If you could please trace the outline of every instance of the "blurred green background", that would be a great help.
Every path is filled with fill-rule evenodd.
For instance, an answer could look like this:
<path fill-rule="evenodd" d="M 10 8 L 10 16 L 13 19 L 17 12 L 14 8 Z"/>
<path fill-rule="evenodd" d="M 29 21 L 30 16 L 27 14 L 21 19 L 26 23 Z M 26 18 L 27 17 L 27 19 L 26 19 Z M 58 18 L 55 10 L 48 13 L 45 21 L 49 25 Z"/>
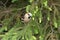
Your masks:
<path fill-rule="evenodd" d="M 60 40 L 60 0 L 0 0 L 0 40 Z M 31 22 L 25 23 L 23 24 L 20 19 L 21 18 L 21 14 L 23 14 L 27 12 L 31 12 L 32 13 L 32 17 L 30 21 Z"/>

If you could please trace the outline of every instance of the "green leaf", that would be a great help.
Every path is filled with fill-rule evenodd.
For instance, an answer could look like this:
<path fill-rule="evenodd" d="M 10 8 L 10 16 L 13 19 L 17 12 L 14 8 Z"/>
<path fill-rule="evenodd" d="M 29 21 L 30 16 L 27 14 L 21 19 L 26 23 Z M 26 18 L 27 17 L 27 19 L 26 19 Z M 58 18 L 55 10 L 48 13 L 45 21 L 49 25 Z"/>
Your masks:
<path fill-rule="evenodd" d="M 47 16 L 47 20 L 50 21 L 50 13 L 48 11 Z"/>
<path fill-rule="evenodd" d="M 41 23 L 42 19 L 42 14 L 41 10 L 37 11 L 39 12 L 39 23 Z"/>
<path fill-rule="evenodd" d="M 35 0 L 29 0 L 30 4 L 31 3 Z"/>
<path fill-rule="evenodd" d="M 33 36 L 28 40 L 36 40 L 36 38 L 37 37 Z"/>
<path fill-rule="evenodd" d="M 26 12 L 29 12 L 30 10 L 30 5 L 26 6 Z"/>
<path fill-rule="evenodd" d="M 48 6 L 47 3 L 47 1 L 45 1 L 44 4 L 45 7 Z"/>
<path fill-rule="evenodd" d="M 13 3 L 17 1 L 19 0 L 12 0 L 12 4 Z"/>
<path fill-rule="evenodd" d="M 44 39 L 43 36 L 40 36 L 39 39 L 42 40 Z"/>
<path fill-rule="evenodd" d="M 57 22 L 54 21 L 54 25 L 56 29 L 57 27 Z"/>
<path fill-rule="evenodd" d="M 56 29 L 58 27 L 57 20 L 55 16 L 54 17 L 53 22 Z"/>

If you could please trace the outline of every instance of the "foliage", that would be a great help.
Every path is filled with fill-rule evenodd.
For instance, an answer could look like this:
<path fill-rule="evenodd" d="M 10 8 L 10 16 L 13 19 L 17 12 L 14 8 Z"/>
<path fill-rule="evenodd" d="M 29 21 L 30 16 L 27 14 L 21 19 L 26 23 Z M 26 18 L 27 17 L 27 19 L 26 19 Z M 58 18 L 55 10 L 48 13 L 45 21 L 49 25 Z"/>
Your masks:
<path fill-rule="evenodd" d="M 1 1 L 1 5 L 3 3 L 3 6 L 0 7 L 0 27 L 1 25 L 0 30 L 0 39 L 3 40 L 59 40 L 60 38 L 60 6 L 59 3 L 60 5 L 60 0 L 25 0 L 27 1 L 23 0 L 14 0 L 8 1 L 6 0 L 6 2 L 10 2 L 10 5 L 8 4 L 10 6 L 6 7 L 8 6 L 2 2 L 5 0 Z M 32 18 L 29 23 L 22 23 L 20 19 L 21 18 L 21 14 L 25 13 L 25 10 L 27 12 L 31 12 L 33 16 L 32 17 Z M 12 7 L 11 5 L 12 2 Z"/>

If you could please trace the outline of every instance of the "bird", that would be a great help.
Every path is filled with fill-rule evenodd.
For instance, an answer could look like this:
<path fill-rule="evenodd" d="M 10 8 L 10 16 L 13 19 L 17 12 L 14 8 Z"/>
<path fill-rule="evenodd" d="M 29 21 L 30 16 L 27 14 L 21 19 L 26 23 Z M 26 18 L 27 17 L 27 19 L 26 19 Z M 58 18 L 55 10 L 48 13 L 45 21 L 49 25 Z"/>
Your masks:
<path fill-rule="evenodd" d="M 21 19 L 23 23 L 28 23 L 31 19 L 32 15 L 33 14 L 29 12 L 25 14 Z"/>

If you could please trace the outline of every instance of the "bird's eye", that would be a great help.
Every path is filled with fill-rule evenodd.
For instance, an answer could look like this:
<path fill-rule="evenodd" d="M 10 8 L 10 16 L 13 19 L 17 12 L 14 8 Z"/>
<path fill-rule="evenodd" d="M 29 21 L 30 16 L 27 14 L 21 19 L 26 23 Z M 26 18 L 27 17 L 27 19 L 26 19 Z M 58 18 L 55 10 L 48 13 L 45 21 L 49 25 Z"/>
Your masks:
<path fill-rule="evenodd" d="M 32 17 L 30 16 L 27 18 L 30 19 Z"/>

